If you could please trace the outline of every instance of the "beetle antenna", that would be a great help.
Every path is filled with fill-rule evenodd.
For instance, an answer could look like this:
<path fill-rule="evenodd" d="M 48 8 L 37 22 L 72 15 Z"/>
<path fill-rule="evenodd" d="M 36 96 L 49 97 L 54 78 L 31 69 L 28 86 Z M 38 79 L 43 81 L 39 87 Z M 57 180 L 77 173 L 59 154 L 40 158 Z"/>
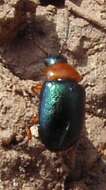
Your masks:
<path fill-rule="evenodd" d="M 39 44 L 34 41 L 34 44 L 45 54 L 48 58 L 48 54 L 49 55 L 47 51 L 39 45 L 37 45 Z"/>
<path fill-rule="evenodd" d="M 59 53 L 59 54 L 63 54 L 64 50 L 65 49 L 66 49 L 68 37 L 69 37 L 69 29 L 70 25 L 69 18 L 69 13 L 67 5 L 66 7 L 67 19 L 66 28 L 65 37 L 62 45 L 61 46 Z"/>

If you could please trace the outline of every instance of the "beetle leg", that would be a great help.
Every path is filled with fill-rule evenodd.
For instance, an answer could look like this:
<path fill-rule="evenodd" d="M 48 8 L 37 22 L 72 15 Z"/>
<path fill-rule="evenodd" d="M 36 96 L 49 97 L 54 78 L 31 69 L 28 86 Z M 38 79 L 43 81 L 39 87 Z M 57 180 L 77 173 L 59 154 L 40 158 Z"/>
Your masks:
<path fill-rule="evenodd" d="M 39 123 L 39 118 L 38 113 L 37 115 L 33 115 L 31 121 L 32 124 L 34 125 Z"/>
<path fill-rule="evenodd" d="M 42 89 L 42 83 L 40 82 L 36 84 L 37 85 L 32 86 L 31 90 L 32 90 L 33 95 L 39 95 Z"/>
<path fill-rule="evenodd" d="M 32 139 L 32 133 L 30 128 L 28 126 L 26 129 L 26 137 L 28 140 L 28 141 Z"/>

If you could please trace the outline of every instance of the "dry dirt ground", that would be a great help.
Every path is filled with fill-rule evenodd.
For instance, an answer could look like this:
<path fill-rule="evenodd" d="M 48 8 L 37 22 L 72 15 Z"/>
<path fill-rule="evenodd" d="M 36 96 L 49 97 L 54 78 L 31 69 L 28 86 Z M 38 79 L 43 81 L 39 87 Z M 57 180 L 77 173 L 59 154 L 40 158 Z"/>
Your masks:
<path fill-rule="evenodd" d="M 106 0 L 74 0 L 60 1 L 56 3 L 56 1 L 48 1 L 54 3 L 56 5 L 48 5 L 47 1 L 42 1 L 42 5 L 33 0 L 24 1 L 14 0 L 1 0 L 0 3 L 0 64 L 0 161 L 0 190 L 85 190 L 106 190 L 106 26 Z M 58 154 L 50 152 L 42 146 L 37 133 L 37 125 L 35 128 L 35 135 L 29 143 L 21 146 L 18 144 L 23 141 L 26 133 L 25 128 L 30 125 L 32 115 L 38 113 L 39 98 L 31 93 L 31 87 L 40 80 L 44 80 L 45 77 L 41 74 L 44 67 L 43 61 L 46 56 L 44 52 L 40 48 L 42 48 L 50 54 L 57 54 L 66 37 L 66 32 L 69 25 L 67 44 L 64 51 L 70 65 L 71 63 L 83 76 L 82 84 L 85 88 L 86 94 L 86 104 L 85 125 L 78 145 L 73 152 L 61 153 Z M 76 162 L 75 159 L 75 151 L 76 153 Z M 67 5 L 68 9 L 64 6 Z"/>

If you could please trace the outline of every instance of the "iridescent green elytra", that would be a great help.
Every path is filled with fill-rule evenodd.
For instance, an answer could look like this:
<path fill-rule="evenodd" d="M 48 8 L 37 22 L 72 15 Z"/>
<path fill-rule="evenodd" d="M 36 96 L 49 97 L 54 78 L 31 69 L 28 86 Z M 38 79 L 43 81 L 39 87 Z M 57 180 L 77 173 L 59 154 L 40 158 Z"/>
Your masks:
<path fill-rule="evenodd" d="M 69 80 L 65 80 L 61 79 L 62 80 L 49 81 L 45 82 L 41 95 L 40 104 L 40 109 L 39 111 L 40 115 L 40 119 L 39 132 L 41 140 L 49 150 L 54 151 L 60 151 L 68 149 L 71 146 L 78 140 L 83 125 L 84 115 L 84 105 L 85 93 L 83 87 L 78 84 L 77 82 Z"/>

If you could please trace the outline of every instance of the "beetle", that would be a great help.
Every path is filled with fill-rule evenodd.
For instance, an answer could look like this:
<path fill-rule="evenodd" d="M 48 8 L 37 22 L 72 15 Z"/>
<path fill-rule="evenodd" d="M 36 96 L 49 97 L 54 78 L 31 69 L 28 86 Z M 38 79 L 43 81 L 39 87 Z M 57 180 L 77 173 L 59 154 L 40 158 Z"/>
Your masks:
<path fill-rule="evenodd" d="M 85 91 L 83 87 L 79 84 L 78 83 L 81 79 L 80 75 L 72 66 L 67 63 L 67 59 L 62 55 L 60 54 L 58 55 L 53 55 L 49 56 L 45 59 L 45 63 L 47 67 L 45 74 L 46 76 L 46 80 L 43 85 L 42 87 L 40 83 L 33 87 L 32 91 L 38 92 L 39 90 L 40 94 L 39 117 L 39 124 L 38 128 L 39 136 L 41 141 L 45 146 L 45 147 L 51 151 L 57 152 L 58 151 L 64 151 L 68 149 L 74 145 L 78 140 L 80 136 L 81 131 L 83 127 L 84 119 L 84 115 L 85 95 Z M 38 118 L 36 116 L 35 121 L 36 124 L 38 122 Z"/>

